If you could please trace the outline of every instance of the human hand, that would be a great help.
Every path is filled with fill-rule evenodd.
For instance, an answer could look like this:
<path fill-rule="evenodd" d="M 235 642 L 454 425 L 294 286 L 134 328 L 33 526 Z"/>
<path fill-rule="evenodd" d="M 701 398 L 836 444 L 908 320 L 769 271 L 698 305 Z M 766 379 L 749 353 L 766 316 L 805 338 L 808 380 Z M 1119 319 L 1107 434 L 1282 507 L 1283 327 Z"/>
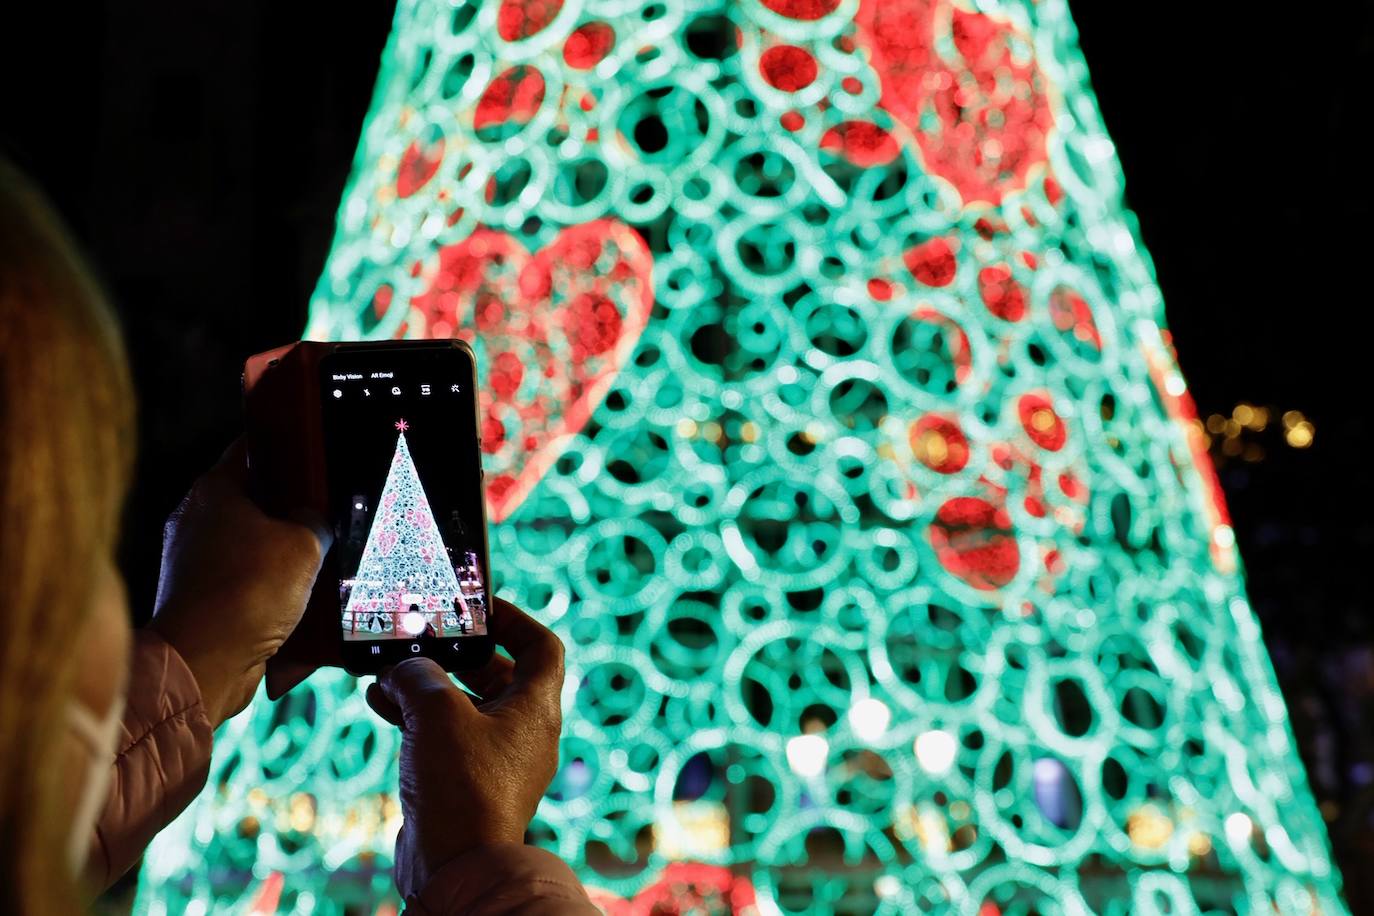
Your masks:
<path fill-rule="evenodd" d="M 493 637 L 513 655 L 514 662 L 498 655 L 482 668 L 458 676 L 481 697 L 476 703 L 455 685 L 437 663 L 425 658 L 408 659 L 385 671 L 367 691 L 368 704 L 387 721 L 403 729 L 399 787 L 404 822 L 396 846 L 395 877 L 402 896 L 420 892 L 436 871 L 461 854 L 482 845 L 523 842 L 524 832 L 557 769 L 561 717 L 560 696 L 564 675 L 562 642 L 552 632 L 514 606 L 499 599 L 491 621 Z"/>
<path fill-rule="evenodd" d="M 230 447 L 215 466 L 198 480 L 166 523 L 160 578 L 152 627 L 176 649 L 196 677 L 211 724 L 217 726 L 246 707 L 263 676 L 266 662 L 289 636 L 302 615 L 331 536 L 322 523 L 316 526 L 267 517 L 247 495 L 246 453 L 241 440 Z"/>

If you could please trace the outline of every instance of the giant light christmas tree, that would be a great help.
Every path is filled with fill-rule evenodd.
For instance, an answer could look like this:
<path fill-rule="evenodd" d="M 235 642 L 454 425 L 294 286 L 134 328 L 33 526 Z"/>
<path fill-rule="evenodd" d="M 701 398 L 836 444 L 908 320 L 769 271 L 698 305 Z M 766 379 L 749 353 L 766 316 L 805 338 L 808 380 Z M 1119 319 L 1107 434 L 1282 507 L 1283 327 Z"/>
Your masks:
<path fill-rule="evenodd" d="M 1232 536 L 1162 321 L 1162 303 L 1129 212 L 1064 0 L 402 0 L 307 332 L 321 338 L 468 336 L 479 351 L 495 575 L 502 592 L 552 626 L 569 646 L 562 767 L 533 825 L 534 839 L 570 861 L 608 912 L 1013 913 L 1342 913 L 1338 882 L 1236 564 Z M 221 731 L 206 795 L 153 846 L 139 904 L 151 913 L 255 906 L 260 912 L 386 912 L 397 735 L 365 710 L 354 680 L 331 670 L 275 706 L 262 700 Z"/>

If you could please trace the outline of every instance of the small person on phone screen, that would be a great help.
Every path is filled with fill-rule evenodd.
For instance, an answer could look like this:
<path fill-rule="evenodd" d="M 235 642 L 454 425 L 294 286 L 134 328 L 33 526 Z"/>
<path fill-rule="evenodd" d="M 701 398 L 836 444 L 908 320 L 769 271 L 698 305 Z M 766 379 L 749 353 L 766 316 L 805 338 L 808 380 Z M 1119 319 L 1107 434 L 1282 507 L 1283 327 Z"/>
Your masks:
<path fill-rule="evenodd" d="M 264 674 L 264 666 L 298 622 L 331 535 L 320 527 L 269 518 L 245 495 L 245 452 L 236 444 L 196 484 L 168 521 L 154 619 L 145 629 L 132 632 L 121 580 L 113 561 L 121 509 L 131 472 L 134 431 L 131 382 L 118 329 L 102 294 L 50 209 L 13 168 L 0 159 L 0 541 L 0 577 L 7 591 L 0 613 L 0 721 L 0 914 L 70 914 L 130 868 L 153 836 L 191 802 L 205 784 L 214 728 L 247 706 Z M 400 797 L 404 819 L 395 854 L 395 879 L 411 913 L 597 914 L 570 869 L 552 854 L 523 845 L 523 834 L 556 769 L 563 671 L 561 643 L 547 628 L 504 603 L 491 629 L 515 661 L 498 657 L 463 679 L 481 700 L 475 702 L 429 659 L 408 659 L 383 674 L 366 692 L 372 709 L 402 730 Z"/>
<path fill-rule="evenodd" d="M 464 635 L 469 634 L 472 630 L 472 616 L 466 601 L 461 593 L 455 594 L 454 603 L 454 610 L 458 623 L 459 632 Z"/>

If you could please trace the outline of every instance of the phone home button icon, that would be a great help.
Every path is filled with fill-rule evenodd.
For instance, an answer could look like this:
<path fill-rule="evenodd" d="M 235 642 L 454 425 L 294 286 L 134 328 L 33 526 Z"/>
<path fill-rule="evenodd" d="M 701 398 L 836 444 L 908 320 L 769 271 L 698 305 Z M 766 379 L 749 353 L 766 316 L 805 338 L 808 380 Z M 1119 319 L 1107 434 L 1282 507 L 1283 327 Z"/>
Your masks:
<path fill-rule="evenodd" d="M 419 653 L 421 648 L 419 643 L 412 643 L 411 648 L 411 653 Z"/>

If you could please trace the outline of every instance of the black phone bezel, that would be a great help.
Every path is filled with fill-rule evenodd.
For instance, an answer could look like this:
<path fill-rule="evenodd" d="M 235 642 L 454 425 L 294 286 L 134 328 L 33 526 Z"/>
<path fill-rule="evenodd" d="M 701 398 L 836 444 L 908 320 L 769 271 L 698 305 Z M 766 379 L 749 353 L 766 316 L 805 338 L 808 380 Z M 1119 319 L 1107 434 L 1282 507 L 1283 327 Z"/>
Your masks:
<path fill-rule="evenodd" d="M 484 475 L 479 473 L 478 485 L 481 517 L 480 556 L 488 587 L 487 617 L 488 633 L 480 636 L 466 636 L 455 639 L 348 641 L 337 630 L 339 653 L 344 669 L 355 676 L 374 675 L 384 668 L 409 658 L 429 657 L 447 671 L 456 672 L 482 667 L 495 652 L 495 640 L 489 631 L 498 613 L 492 581 Z M 373 353 L 385 353 L 393 363 L 398 358 L 410 361 L 416 358 L 448 359 L 457 356 L 466 360 L 466 367 L 457 368 L 468 379 L 475 421 L 474 442 L 479 451 L 478 464 L 480 468 L 480 423 L 475 352 L 465 341 L 447 340 L 359 342 L 334 344 L 319 360 L 315 384 L 324 392 L 337 360 Z M 323 565 L 321 575 L 331 575 L 336 594 L 339 571 L 335 553 L 332 548 Z M 329 449 L 323 447 L 325 489 L 329 490 Z M 320 419 L 322 434 L 324 426 L 324 401 L 320 398 Z M 329 493 L 331 507 L 336 494 Z M 380 652 L 373 654 L 372 647 L 380 647 Z M 329 518 L 331 526 L 337 520 Z"/>

